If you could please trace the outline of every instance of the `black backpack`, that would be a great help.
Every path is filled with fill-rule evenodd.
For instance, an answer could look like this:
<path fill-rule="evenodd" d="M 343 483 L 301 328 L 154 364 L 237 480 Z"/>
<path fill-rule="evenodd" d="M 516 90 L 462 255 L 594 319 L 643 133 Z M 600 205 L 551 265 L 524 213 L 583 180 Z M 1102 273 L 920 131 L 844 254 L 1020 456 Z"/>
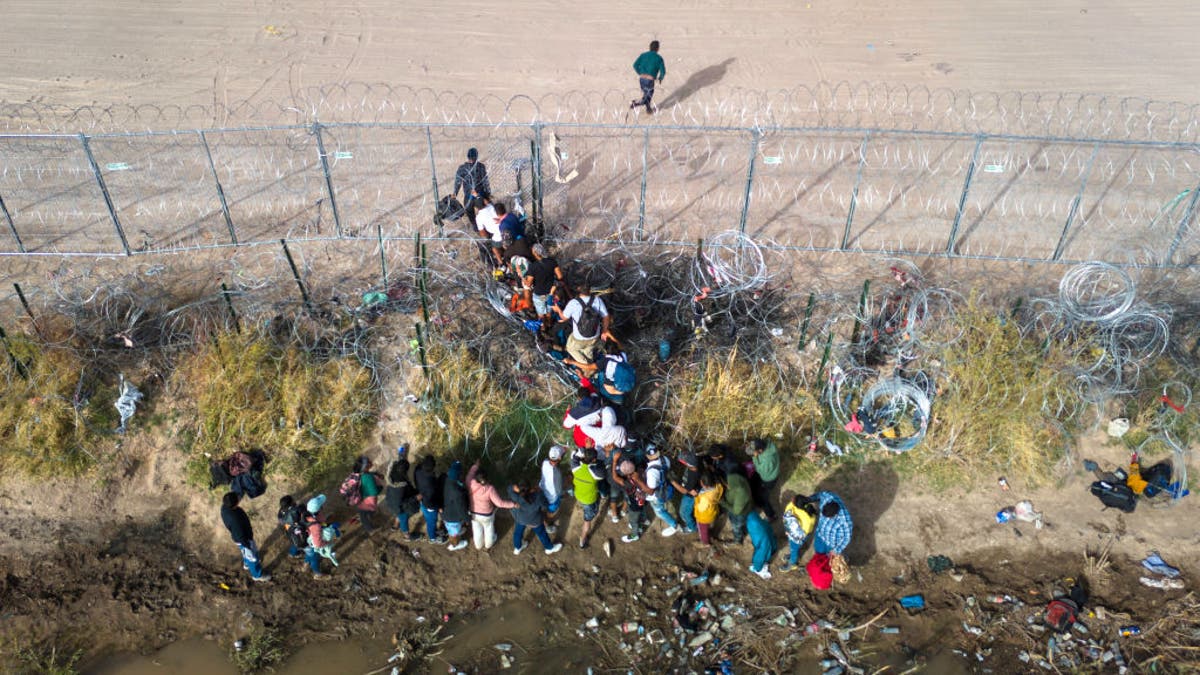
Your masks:
<path fill-rule="evenodd" d="M 1115 508 L 1127 513 L 1133 512 L 1136 507 L 1136 497 L 1133 491 L 1125 484 L 1118 483 L 1116 484 L 1101 480 L 1093 483 L 1090 489 L 1091 493 L 1100 499 L 1104 506 Z"/>
<path fill-rule="evenodd" d="M 591 295 L 586 303 L 583 303 L 581 314 L 576 323 L 576 327 L 579 333 L 587 339 L 591 339 L 598 336 L 600 332 L 603 318 L 597 310 L 593 309 L 592 305 L 596 298 L 596 295 Z"/>
<path fill-rule="evenodd" d="M 308 546 L 307 517 L 308 516 L 306 506 L 301 504 L 296 504 L 287 511 L 283 518 L 283 524 L 289 542 L 294 546 L 301 549 Z"/>

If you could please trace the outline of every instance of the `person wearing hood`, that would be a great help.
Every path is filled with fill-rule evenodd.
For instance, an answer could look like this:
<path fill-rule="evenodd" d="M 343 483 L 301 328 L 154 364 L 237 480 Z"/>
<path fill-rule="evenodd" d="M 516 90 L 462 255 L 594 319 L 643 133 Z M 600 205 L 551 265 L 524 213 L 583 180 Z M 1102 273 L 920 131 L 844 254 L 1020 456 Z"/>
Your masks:
<path fill-rule="evenodd" d="M 314 579 L 321 580 L 327 579 L 328 575 L 321 572 L 320 561 L 322 556 L 318 553 L 318 549 L 326 549 L 331 545 L 331 541 L 325 538 L 325 520 L 320 512 L 326 501 L 326 495 L 319 494 L 307 501 L 306 510 L 305 524 L 308 534 L 308 544 L 304 550 L 305 561 L 312 571 Z"/>
<path fill-rule="evenodd" d="M 772 576 L 768 568 L 769 561 L 776 549 L 776 540 L 769 524 L 757 511 L 752 510 L 747 514 L 746 526 L 753 548 L 753 557 L 749 570 L 765 580 Z"/>
<path fill-rule="evenodd" d="M 436 473 L 436 463 L 433 455 L 426 455 L 417 466 L 413 474 L 413 480 L 418 492 L 417 498 L 426 524 L 426 532 L 430 543 L 441 544 L 447 543 L 445 538 L 439 536 L 437 530 L 438 519 L 442 508 L 441 496 L 442 478 Z"/>
<path fill-rule="evenodd" d="M 469 505 L 468 491 L 463 478 L 463 467 L 461 461 L 455 460 L 451 465 L 444 479 L 442 494 L 442 517 L 449 540 L 449 551 L 457 551 L 466 548 L 468 544 L 462 536 L 469 513 Z"/>
<path fill-rule="evenodd" d="M 514 555 L 519 555 L 525 548 L 524 539 L 525 529 L 531 529 L 542 544 L 546 554 L 551 555 L 563 549 L 561 543 L 552 544 L 544 524 L 544 516 L 548 505 L 543 494 L 539 488 L 522 486 L 514 484 L 509 488 L 509 496 L 516 506 L 512 511 L 516 523 L 513 534 Z"/>
<path fill-rule="evenodd" d="M 496 542 L 495 515 L 497 508 L 516 509 L 517 504 L 500 496 L 499 492 L 489 481 L 477 460 L 467 472 L 466 481 L 470 498 L 471 524 L 473 545 L 476 550 L 490 550 Z"/>
<path fill-rule="evenodd" d="M 410 464 L 407 458 L 406 448 L 402 447 L 398 450 L 397 457 L 388 466 L 385 478 L 386 482 L 384 503 L 388 510 L 395 517 L 395 528 L 412 540 L 418 536 L 416 532 L 410 532 L 410 517 L 419 511 L 419 504 L 416 498 L 417 493 L 409 478 Z"/>

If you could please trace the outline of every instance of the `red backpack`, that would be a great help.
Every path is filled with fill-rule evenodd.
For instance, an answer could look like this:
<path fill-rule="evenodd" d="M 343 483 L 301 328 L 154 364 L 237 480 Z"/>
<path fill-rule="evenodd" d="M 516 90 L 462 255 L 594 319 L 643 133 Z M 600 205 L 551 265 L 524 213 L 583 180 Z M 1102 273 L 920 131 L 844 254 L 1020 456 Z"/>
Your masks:
<path fill-rule="evenodd" d="M 339 492 L 350 506 L 356 506 L 362 501 L 361 478 L 359 473 L 351 473 L 343 482 L 339 488 Z"/>
<path fill-rule="evenodd" d="M 1075 602 L 1066 598 L 1060 598 L 1051 601 L 1047 607 L 1044 624 L 1059 633 L 1068 631 L 1076 621 L 1079 609 Z"/>

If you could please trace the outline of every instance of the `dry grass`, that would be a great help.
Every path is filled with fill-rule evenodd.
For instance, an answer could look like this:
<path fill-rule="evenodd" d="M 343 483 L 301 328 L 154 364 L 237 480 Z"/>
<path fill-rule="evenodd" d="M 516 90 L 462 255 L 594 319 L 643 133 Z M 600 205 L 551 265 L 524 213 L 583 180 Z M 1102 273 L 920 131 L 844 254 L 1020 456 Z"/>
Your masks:
<path fill-rule="evenodd" d="M 724 357 L 710 356 L 696 368 L 674 372 L 669 379 L 670 394 L 663 420 L 673 431 L 672 442 L 680 446 L 742 441 L 754 437 L 780 438 L 787 447 L 803 447 L 809 437 L 815 421 L 821 414 L 815 395 L 803 387 L 802 378 L 762 365 L 754 366 L 740 359 L 736 350 Z"/>
<path fill-rule="evenodd" d="M 266 336 L 249 336 L 231 332 L 222 334 L 184 359 L 175 375 L 187 407 L 194 406 L 194 421 L 185 425 L 184 432 L 190 439 L 189 477 L 196 483 L 206 483 L 208 461 L 237 449 L 263 449 L 270 459 L 268 472 L 299 478 L 309 483 L 347 469 L 354 455 L 361 451 L 378 413 L 370 370 L 349 356 L 317 360 L 294 345 L 280 346 Z"/>
<path fill-rule="evenodd" d="M 4 383 L 0 397 L 0 456 L 6 469 L 33 475 L 77 475 L 88 469 L 115 441 L 110 435 L 116 426 L 117 414 L 112 405 L 116 396 L 115 387 L 102 384 L 87 370 L 86 363 L 71 349 L 46 347 L 22 335 L 8 335 L 7 353 L 0 349 L 0 382 Z"/>
<path fill-rule="evenodd" d="M 420 404 L 423 411 L 414 418 L 415 442 L 424 452 L 459 457 L 478 454 L 503 455 L 506 464 L 520 463 L 533 457 L 538 450 L 566 436 L 560 422 L 567 398 L 551 401 L 519 395 L 501 385 L 496 374 L 485 368 L 465 346 L 451 347 L 435 342 L 428 349 L 428 375 L 427 386 Z"/>
<path fill-rule="evenodd" d="M 1020 478 L 1028 485 L 1042 484 L 1051 478 L 1053 465 L 1062 458 L 1070 447 L 1077 417 L 1084 406 L 1069 373 L 1079 365 L 1069 346 L 1023 336 L 1014 322 L 982 306 L 974 298 L 957 313 L 956 329 L 962 331 L 962 337 L 937 355 L 944 372 L 940 394 L 934 401 L 933 418 L 926 441 L 903 457 L 902 463 L 927 479 L 936 488 L 1006 475 Z"/>

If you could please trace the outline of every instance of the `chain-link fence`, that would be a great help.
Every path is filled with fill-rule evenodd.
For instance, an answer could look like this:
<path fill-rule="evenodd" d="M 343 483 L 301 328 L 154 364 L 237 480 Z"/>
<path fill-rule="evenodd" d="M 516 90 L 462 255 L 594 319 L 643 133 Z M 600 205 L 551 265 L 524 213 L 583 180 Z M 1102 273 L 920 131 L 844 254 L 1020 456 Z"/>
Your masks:
<path fill-rule="evenodd" d="M 725 230 L 738 230 L 771 248 L 1045 261 L 1102 260 L 1122 265 L 1189 266 L 1200 252 L 1195 222 L 1200 180 L 1200 145 L 1194 142 L 1065 138 L 978 133 L 820 127 L 734 127 L 548 122 L 519 123 L 317 122 L 293 125 L 121 133 L 0 135 L 0 209 L 2 254 L 123 255 L 296 240 L 472 237 L 474 228 L 464 222 L 435 219 L 435 204 L 452 189 L 456 169 L 470 147 L 478 147 L 497 197 L 520 197 L 527 211 L 557 240 L 590 241 L 606 239 L 687 246 Z"/>

